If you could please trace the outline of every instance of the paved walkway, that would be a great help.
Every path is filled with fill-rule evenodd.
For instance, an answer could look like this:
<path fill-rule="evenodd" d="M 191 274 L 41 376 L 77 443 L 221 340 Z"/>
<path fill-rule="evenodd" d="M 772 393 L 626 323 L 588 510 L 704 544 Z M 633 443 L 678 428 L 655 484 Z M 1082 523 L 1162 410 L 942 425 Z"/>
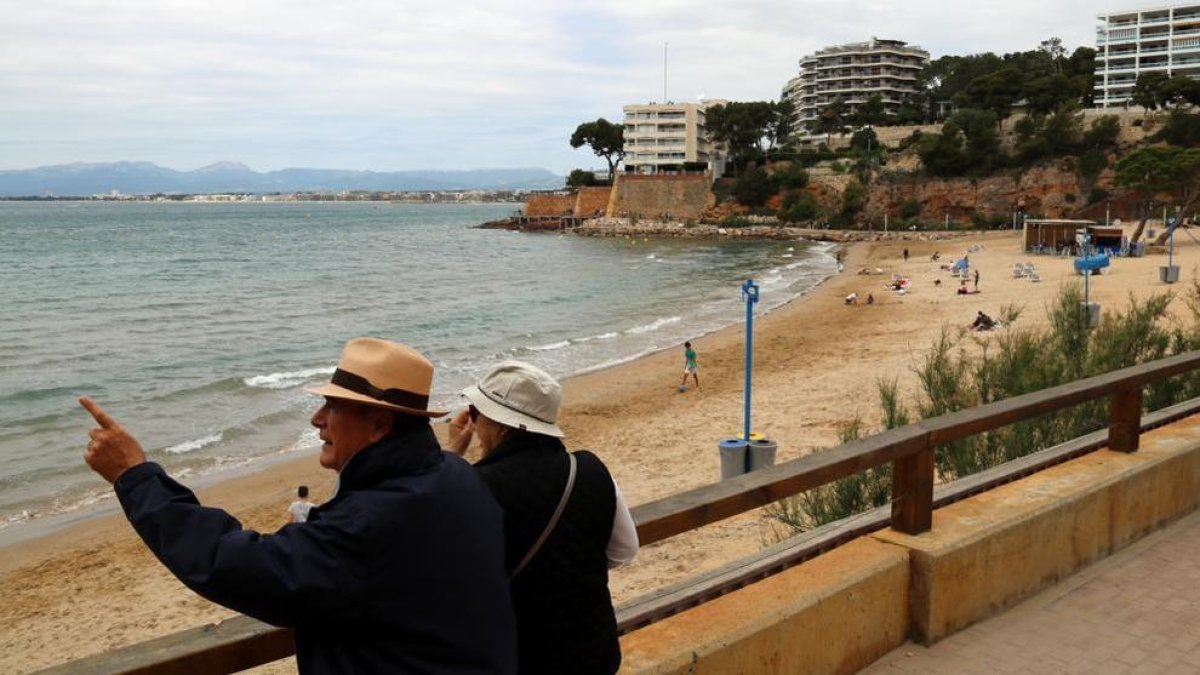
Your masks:
<path fill-rule="evenodd" d="M 894 673 L 1077 673 L 1100 674 L 1113 673 L 1200 674 L 1200 512 L 1196 512 L 1143 539 L 1012 608 L 949 637 L 928 648 L 910 642 L 894 650 L 862 672 L 875 675 Z"/>

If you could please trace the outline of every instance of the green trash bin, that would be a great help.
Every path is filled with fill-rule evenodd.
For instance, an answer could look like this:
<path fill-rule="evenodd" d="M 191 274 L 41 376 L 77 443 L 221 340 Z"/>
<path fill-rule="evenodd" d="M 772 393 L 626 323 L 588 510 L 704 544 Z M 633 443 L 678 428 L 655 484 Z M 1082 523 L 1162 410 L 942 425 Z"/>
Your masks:
<path fill-rule="evenodd" d="M 719 440 L 718 445 L 721 468 L 721 480 L 725 480 L 743 475 L 746 471 L 747 459 L 747 442 L 738 438 L 724 438 Z"/>
<path fill-rule="evenodd" d="M 777 444 L 772 440 L 765 438 L 754 439 L 752 435 L 752 439 L 748 447 L 747 456 L 747 463 L 748 471 L 751 472 L 774 465 L 777 451 Z"/>

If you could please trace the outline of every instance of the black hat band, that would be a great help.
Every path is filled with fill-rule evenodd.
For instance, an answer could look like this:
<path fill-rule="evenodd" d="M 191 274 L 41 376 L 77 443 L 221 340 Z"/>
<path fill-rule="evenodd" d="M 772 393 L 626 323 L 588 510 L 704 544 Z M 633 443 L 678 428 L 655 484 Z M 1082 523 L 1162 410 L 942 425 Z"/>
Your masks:
<path fill-rule="evenodd" d="M 365 378 L 356 374 L 340 369 L 336 369 L 331 379 L 331 383 L 357 393 L 394 405 L 411 409 L 426 410 L 428 406 L 429 396 L 401 389 L 381 389 L 373 385 Z"/>

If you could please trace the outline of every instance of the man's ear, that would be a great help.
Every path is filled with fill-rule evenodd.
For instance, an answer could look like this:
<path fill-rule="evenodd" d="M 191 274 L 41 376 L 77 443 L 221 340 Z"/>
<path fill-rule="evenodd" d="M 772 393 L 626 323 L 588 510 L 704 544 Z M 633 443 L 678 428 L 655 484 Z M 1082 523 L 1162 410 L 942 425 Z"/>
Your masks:
<path fill-rule="evenodd" d="M 375 443 L 390 435 L 394 422 L 394 414 L 390 411 L 382 408 L 372 407 L 370 443 Z"/>

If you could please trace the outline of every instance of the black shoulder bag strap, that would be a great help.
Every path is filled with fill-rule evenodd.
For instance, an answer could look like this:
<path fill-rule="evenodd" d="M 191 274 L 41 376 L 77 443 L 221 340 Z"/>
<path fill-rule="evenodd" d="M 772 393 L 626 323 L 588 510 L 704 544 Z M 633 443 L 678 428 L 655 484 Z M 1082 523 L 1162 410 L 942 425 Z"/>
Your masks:
<path fill-rule="evenodd" d="M 551 534 L 562 515 L 573 489 L 576 475 L 576 457 L 568 451 L 569 465 L 569 471 L 566 486 L 554 513 L 543 532 L 511 574 L 510 581 L 516 577 L 533 558 Z"/>

